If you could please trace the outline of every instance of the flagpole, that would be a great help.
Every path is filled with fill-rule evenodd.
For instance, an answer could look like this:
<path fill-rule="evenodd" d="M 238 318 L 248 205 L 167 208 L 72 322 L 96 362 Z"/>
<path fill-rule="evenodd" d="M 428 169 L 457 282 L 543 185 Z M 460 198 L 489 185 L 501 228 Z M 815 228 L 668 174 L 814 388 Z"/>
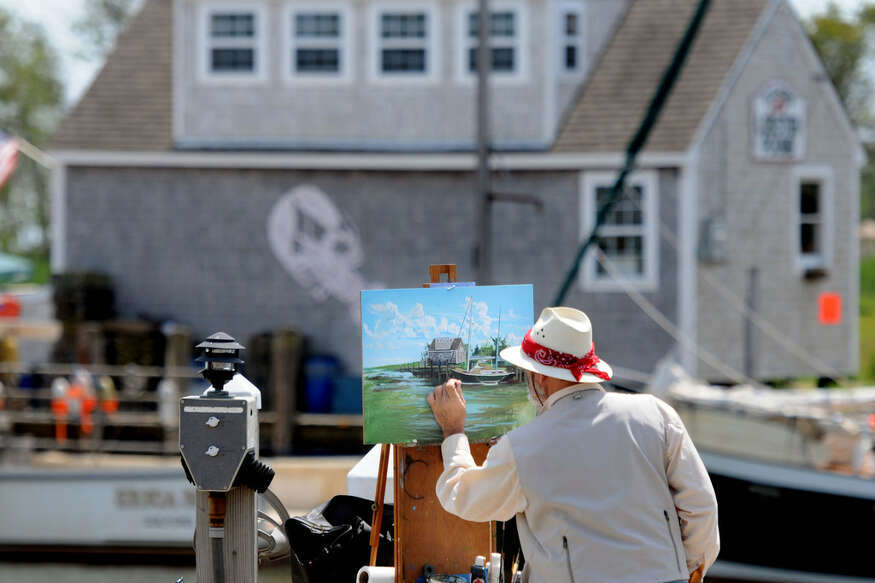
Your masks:
<path fill-rule="evenodd" d="M 38 148 L 25 139 L 16 135 L 13 138 L 19 151 L 38 164 L 49 170 L 53 169 L 58 164 L 55 159 Z"/>

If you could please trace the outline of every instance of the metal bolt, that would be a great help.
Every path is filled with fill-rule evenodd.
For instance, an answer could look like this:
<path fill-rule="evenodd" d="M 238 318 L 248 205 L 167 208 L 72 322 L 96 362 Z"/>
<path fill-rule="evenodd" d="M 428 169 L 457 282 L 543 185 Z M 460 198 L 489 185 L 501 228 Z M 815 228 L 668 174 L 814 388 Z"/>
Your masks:
<path fill-rule="evenodd" d="M 217 456 L 219 452 L 219 448 L 218 447 L 214 445 L 210 445 L 206 451 L 205 454 L 208 456 L 213 457 Z"/>
<path fill-rule="evenodd" d="M 205 423 L 209 427 L 213 428 L 217 427 L 220 423 L 220 421 L 217 417 L 213 416 L 210 416 Z"/>

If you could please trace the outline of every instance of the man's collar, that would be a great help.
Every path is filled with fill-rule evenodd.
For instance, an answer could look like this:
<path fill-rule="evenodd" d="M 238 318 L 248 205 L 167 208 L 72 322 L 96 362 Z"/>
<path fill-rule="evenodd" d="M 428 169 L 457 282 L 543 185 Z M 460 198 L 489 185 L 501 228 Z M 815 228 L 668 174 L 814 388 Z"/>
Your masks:
<path fill-rule="evenodd" d="M 587 390 L 599 390 L 604 391 L 603 387 L 597 383 L 581 383 L 579 384 L 570 386 L 562 389 L 550 395 L 547 399 L 544 405 L 543 411 L 547 411 L 559 400 L 574 393 Z"/>

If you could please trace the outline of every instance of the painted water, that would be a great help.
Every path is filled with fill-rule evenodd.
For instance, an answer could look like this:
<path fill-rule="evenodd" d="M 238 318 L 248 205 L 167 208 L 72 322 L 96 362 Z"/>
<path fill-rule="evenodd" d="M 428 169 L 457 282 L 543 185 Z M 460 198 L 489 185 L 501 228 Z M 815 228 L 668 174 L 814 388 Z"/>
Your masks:
<path fill-rule="evenodd" d="M 398 367 L 376 367 L 363 370 L 363 391 L 365 422 L 365 443 L 407 443 L 436 444 L 442 441 L 442 434 L 426 401 L 426 396 L 434 387 L 428 378 L 415 375 Z M 463 384 L 463 393 L 466 400 L 466 433 L 472 442 L 485 442 L 531 420 L 537 412 L 528 399 L 528 389 L 524 383 L 491 385 Z"/>

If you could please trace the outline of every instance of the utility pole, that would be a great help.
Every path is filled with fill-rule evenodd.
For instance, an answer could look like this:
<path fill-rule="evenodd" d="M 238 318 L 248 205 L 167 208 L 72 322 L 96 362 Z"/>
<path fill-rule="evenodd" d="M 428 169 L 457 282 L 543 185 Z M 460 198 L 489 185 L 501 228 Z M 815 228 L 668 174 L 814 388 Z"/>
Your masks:
<path fill-rule="evenodd" d="M 491 18 L 488 0 L 479 0 L 477 70 L 478 75 L 477 90 L 477 106 L 476 110 L 478 167 L 477 182 L 477 190 L 479 197 L 479 210 L 477 226 L 477 246 L 476 250 L 478 283 L 484 285 L 491 283 L 490 263 L 491 255 L 491 180 L 489 162 L 490 151 L 489 86 L 489 74 L 491 67 L 491 50 L 490 46 Z"/>

